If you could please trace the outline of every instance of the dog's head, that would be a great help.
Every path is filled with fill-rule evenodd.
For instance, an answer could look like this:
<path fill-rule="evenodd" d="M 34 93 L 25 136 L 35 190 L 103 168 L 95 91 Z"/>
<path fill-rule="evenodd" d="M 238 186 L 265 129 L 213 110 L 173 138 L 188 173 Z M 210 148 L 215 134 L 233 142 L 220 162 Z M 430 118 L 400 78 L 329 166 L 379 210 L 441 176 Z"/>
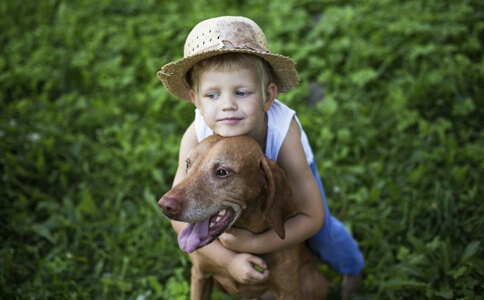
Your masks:
<path fill-rule="evenodd" d="M 255 140 L 247 136 L 224 138 L 217 135 L 213 135 L 205 139 L 194 149 L 190 153 L 186 162 L 187 173 L 185 178 L 162 197 L 158 203 L 165 215 L 170 219 L 190 223 L 178 236 L 179 246 L 183 251 L 191 252 L 210 243 L 234 224 L 251 201 L 263 201 L 260 206 L 263 211 L 261 214 L 280 237 L 284 239 L 284 222 L 287 217 L 287 205 L 291 206 L 292 193 L 285 181 L 285 175 L 275 162 L 266 158 Z"/>

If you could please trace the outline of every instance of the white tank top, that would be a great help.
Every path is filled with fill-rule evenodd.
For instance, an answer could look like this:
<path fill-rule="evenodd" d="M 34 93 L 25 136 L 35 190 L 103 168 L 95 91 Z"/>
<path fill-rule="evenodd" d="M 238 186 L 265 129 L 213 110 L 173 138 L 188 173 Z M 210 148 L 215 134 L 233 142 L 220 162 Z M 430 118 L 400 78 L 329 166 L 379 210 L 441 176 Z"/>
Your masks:
<path fill-rule="evenodd" d="M 294 111 L 282 103 L 277 100 L 276 99 L 267 113 L 268 117 L 268 128 L 265 154 L 268 158 L 277 161 L 278 155 L 283 142 L 288 132 L 290 124 L 293 118 L 295 119 L 301 130 L 301 140 L 308 164 L 313 163 L 313 154 L 306 135 Z M 200 142 L 207 137 L 214 134 L 213 130 L 208 127 L 204 121 L 203 118 L 198 109 L 195 109 L 195 128 L 198 140 Z"/>

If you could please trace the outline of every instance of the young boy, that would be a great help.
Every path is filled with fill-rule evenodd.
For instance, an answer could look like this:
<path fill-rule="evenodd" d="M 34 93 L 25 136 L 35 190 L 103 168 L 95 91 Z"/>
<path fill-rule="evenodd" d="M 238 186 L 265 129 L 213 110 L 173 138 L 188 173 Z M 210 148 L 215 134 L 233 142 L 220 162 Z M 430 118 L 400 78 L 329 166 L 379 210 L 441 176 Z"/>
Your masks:
<path fill-rule="evenodd" d="M 278 250 L 307 240 L 309 247 L 329 266 L 344 275 L 342 287 L 342 298 L 346 299 L 356 288 L 364 262 L 357 244 L 342 224 L 329 213 L 319 175 L 315 166 L 311 149 L 294 111 L 275 99 L 278 93 L 283 93 L 295 87 L 299 81 L 294 61 L 287 57 L 270 53 L 264 33 L 252 20 L 241 17 L 221 17 L 206 20 L 195 26 L 186 40 L 183 59 L 163 66 L 157 75 L 170 93 L 177 97 L 194 103 L 197 109 L 195 119 L 186 131 L 181 142 L 178 167 L 173 185 L 179 183 L 185 176 L 186 159 L 189 152 L 204 138 L 215 133 L 225 137 L 241 135 L 249 135 L 257 141 L 268 158 L 276 160 L 285 173 L 300 208 L 299 214 L 285 223 L 286 238 L 282 241 L 272 229 L 256 235 L 246 230 L 232 228 L 211 244 L 198 250 L 204 255 L 229 271 L 236 280 L 245 283 L 253 283 L 266 280 L 270 274 L 268 269 L 261 273 L 252 268 L 254 264 L 267 268 L 262 260 L 254 255 Z M 179 233 L 187 224 L 171 221 L 175 230 Z"/>

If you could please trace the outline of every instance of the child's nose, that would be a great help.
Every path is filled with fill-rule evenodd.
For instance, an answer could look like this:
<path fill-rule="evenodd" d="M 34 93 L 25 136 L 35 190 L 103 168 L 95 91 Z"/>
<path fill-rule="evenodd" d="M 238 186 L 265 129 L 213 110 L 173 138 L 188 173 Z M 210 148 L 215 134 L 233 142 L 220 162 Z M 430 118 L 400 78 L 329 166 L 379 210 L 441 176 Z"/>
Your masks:
<path fill-rule="evenodd" d="M 222 98 L 222 110 L 226 111 L 229 110 L 236 110 L 237 108 L 235 96 L 228 95 Z"/>

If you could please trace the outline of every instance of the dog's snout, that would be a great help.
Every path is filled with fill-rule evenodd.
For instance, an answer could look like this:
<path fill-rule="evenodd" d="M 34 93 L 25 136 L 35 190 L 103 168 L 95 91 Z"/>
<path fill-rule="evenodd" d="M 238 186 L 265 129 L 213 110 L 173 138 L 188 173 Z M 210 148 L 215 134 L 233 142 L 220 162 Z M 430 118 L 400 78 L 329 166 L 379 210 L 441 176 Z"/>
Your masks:
<path fill-rule="evenodd" d="M 158 205 L 161 207 L 163 214 L 169 218 L 171 218 L 178 214 L 181 210 L 182 204 L 181 202 L 175 199 L 168 197 L 164 196 L 159 200 Z"/>

